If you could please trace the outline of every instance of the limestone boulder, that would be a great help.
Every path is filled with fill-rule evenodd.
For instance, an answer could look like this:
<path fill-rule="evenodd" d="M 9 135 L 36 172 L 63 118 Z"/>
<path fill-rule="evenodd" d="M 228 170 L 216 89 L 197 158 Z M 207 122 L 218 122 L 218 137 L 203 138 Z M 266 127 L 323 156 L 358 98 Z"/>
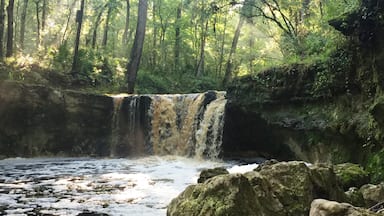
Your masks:
<path fill-rule="evenodd" d="M 375 213 L 365 209 L 355 207 L 349 204 L 345 203 L 338 203 L 338 202 L 321 199 L 315 199 L 311 204 L 311 208 L 309 216 L 375 216 L 384 215 L 382 214 Z"/>
<path fill-rule="evenodd" d="M 377 204 L 378 203 L 384 201 L 384 183 L 376 185 L 371 184 L 367 184 L 362 186 L 359 191 L 360 191 L 365 201 L 365 205 L 366 207 L 370 207 Z"/>

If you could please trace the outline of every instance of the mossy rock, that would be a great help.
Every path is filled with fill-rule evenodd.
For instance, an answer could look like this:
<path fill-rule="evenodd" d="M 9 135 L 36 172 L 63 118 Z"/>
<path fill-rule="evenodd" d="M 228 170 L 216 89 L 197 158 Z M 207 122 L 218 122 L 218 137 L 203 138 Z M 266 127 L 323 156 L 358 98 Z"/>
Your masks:
<path fill-rule="evenodd" d="M 344 164 L 339 164 L 334 166 L 334 168 L 337 178 L 344 190 L 348 190 L 351 187 L 360 187 L 363 185 L 368 183 L 370 179 L 369 174 L 368 172 L 363 169 L 360 165 L 349 163 L 342 163 Z"/>
<path fill-rule="evenodd" d="M 362 207 L 371 207 L 365 205 L 365 201 L 363 195 L 359 189 L 355 187 L 350 187 L 348 191 L 345 192 L 346 198 L 346 202 L 352 204 L 353 206 Z"/>
<path fill-rule="evenodd" d="M 315 165 L 308 167 L 304 162 L 292 161 L 293 162 L 265 163 L 258 172 L 254 171 L 243 174 L 237 174 L 219 175 L 209 179 L 203 183 L 190 186 L 169 204 L 168 208 L 167 215 L 172 216 L 184 215 L 189 216 L 212 215 L 216 216 L 220 215 L 233 216 L 243 215 L 252 216 L 264 215 L 283 216 L 305 216 L 309 214 L 310 206 L 313 199 L 320 198 L 325 198 L 333 200 L 344 201 L 344 193 L 337 184 L 336 177 L 331 166 L 319 165 Z"/>
<path fill-rule="evenodd" d="M 171 202 L 168 208 L 167 215 L 170 216 L 201 216 L 205 215 L 216 216 L 237 216 L 241 215 L 256 216 L 262 216 L 263 208 L 258 202 L 254 191 L 247 178 L 240 174 L 234 174 L 230 175 L 221 175 L 210 179 L 203 184 L 189 186 L 185 191 Z"/>

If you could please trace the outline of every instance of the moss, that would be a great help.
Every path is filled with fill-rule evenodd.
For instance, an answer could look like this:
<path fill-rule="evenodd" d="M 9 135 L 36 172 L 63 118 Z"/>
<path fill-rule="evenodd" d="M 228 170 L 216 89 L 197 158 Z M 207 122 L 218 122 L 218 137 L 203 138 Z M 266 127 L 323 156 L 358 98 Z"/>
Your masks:
<path fill-rule="evenodd" d="M 366 169 L 369 173 L 371 177 L 371 182 L 374 183 L 379 183 L 384 181 L 384 149 L 382 149 L 382 150 L 375 153 L 372 153 L 368 158 L 366 166 Z"/>
<path fill-rule="evenodd" d="M 345 163 L 343 164 L 339 164 L 334 166 L 334 169 L 338 180 L 344 189 L 344 190 L 348 190 L 351 187 L 360 187 L 365 184 L 369 182 L 369 173 L 363 169 L 360 165 L 356 164 L 349 163 Z"/>

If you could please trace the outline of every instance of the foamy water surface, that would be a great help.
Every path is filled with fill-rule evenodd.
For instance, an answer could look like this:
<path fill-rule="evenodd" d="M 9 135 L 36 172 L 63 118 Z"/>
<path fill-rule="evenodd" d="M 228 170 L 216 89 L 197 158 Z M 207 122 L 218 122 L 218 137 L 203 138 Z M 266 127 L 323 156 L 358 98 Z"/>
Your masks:
<path fill-rule="evenodd" d="M 40 215 L 44 214 L 57 215 L 77 215 L 83 212 L 91 212 L 104 213 L 110 215 L 131 215 L 150 216 L 165 215 L 168 203 L 189 185 L 196 183 L 199 174 L 202 169 L 223 166 L 228 167 L 231 172 L 245 172 L 255 166 L 244 167 L 238 166 L 231 167 L 227 162 L 198 160 L 172 156 L 166 157 L 151 156 L 143 158 L 131 159 L 103 159 L 81 158 L 55 158 L 29 159 L 17 158 L 0 160 L 0 215 Z"/>

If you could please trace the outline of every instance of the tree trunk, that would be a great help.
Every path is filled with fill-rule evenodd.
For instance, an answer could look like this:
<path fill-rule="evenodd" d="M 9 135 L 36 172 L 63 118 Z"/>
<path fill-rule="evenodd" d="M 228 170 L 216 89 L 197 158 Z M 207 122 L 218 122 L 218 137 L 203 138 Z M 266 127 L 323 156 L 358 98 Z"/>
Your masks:
<path fill-rule="evenodd" d="M 122 44 L 126 46 L 128 43 L 129 26 L 130 24 L 130 0 L 126 0 L 126 15 L 125 26 L 123 35 Z"/>
<path fill-rule="evenodd" d="M 310 0 L 302 0 L 302 8 L 300 14 L 301 12 L 301 18 L 300 16 L 301 22 L 301 24 L 304 24 L 305 20 L 310 16 L 310 12 L 309 8 Z"/>
<path fill-rule="evenodd" d="M 102 15 L 105 9 L 108 5 L 108 3 L 104 5 L 101 9 L 97 17 L 96 18 L 95 25 L 93 30 L 92 43 L 92 48 L 95 49 L 96 47 L 97 35 L 97 31 L 100 24 Z"/>
<path fill-rule="evenodd" d="M 175 70 L 179 70 L 180 68 L 180 59 L 181 41 L 181 33 L 180 26 L 182 15 L 182 3 L 179 3 L 176 13 L 176 18 L 175 35 L 175 39 L 174 58 L 174 66 Z"/>
<path fill-rule="evenodd" d="M 47 0 L 43 0 L 42 16 L 41 25 L 41 29 L 44 33 L 46 25 L 47 12 L 48 4 Z"/>
<path fill-rule="evenodd" d="M 77 0 L 73 0 L 73 1 L 69 8 L 69 13 L 67 19 L 66 24 L 63 35 L 61 43 L 64 44 L 66 40 L 68 30 L 70 21 L 72 16 L 74 5 L 75 7 L 76 1 Z"/>
<path fill-rule="evenodd" d="M 5 4 L 5 0 L 1 0 L 0 5 L 0 60 L 1 62 L 4 56 L 4 45 L 3 47 L 4 40 L 3 42 L 4 37 L 5 19 L 5 10 L 4 12 Z"/>
<path fill-rule="evenodd" d="M 147 0 L 139 0 L 138 13 L 138 18 L 135 36 L 133 46 L 131 50 L 130 58 L 129 62 L 127 66 L 127 71 L 126 73 L 127 75 L 128 93 L 133 93 L 134 91 L 138 68 L 139 68 L 142 53 L 145 35 L 146 24 L 147 18 L 147 7 L 148 5 Z"/>
<path fill-rule="evenodd" d="M 156 0 L 153 1 L 152 11 L 152 15 L 153 29 L 152 42 L 152 46 L 151 59 L 150 64 L 151 64 L 153 68 L 155 68 L 157 64 L 157 37 L 158 29 L 156 21 L 156 13 L 157 7 Z"/>
<path fill-rule="evenodd" d="M 232 43 L 229 55 L 228 60 L 226 64 L 226 68 L 223 83 L 223 85 L 226 85 L 228 83 L 232 76 L 233 64 L 233 55 L 234 55 L 236 51 L 237 45 L 240 35 L 241 29 L 244 23 L 245 19 L 243 16 L 241 16 L 235 32 L 235 34 Z"/>
<path fill-rule="evenodd" d="M 14 0 L 9 0 L 9 3 L 7 8 L 8 20 L 7 26 L 8 24 L 7 33 L 7 44 L 6 57 L 11 57 L 13 54 L 13 18 Z"/>
<path fill-rule="evenodd" d="M 224 31 L 222 35 L 220 47 L 220 54 L 219 61 L 219 65 L 216 75 L 218 78 L 222 73 L 223 66 L 224 60 L 224 51 L 226 35 L 227 23 L 228 19 L 226 15 L 225 17 L 224 24 Z"/>
<path fill-rule="evenodd" d="M 80 10 L 77 11 L 76 17 L 76 21 L 78 24 L 76 37 L 75 44 L 74 54 L 72 66 L 72 72 L 71 70 L 72 76 L 77 76 L 78 62 L 79 59 L 78 59 L 80 39 L 82 25 L 83 19 L 84 10 L 85 0 L 81 0 L 81 3 Z"/>
<path fill-rule="evenodd" d="M 41 32 L 40 28 L 41 24 L 39 23 L 41 23 L 40 19 L 39 4 L 40 1 L 38 0 L 36 2 L 35 0 L 36 9 L 36 13 L 37 29 L 37 38 L 36 45 L 38 50 L 39 50 L 41 43 Z"/>
<path fill-rule="evenodd" d="M 14 25 L 13 26 L 14 33 L 13 34 L 13 53 L 15 50 L 16 45 L 17 47 L 17 42 L 19 41 L 18 36 L 19 32 L 17 30 L 19 29 L 18 25 L 19 23 L 18 18 L 20 6 L 21 5 L 20 0 L 16 0 L 14 4 L 14 10 L 13 15 L 14 13 L 13 21 Z"/>
<path fill-rule="evenodd" d="M 208 27 L 208 20 L 206 20 L 204 25 L 202 27 L 200 50 L 200 56 L 197 68 L 196 75 L 198 77 L 202 75 L 205 71 L 205 48 L 207 35 Z"/>
<path fill-rule="evenodd" d="M 24 0 L 23 8 L 22 9 L 20 28 L 20 42 L 19 40 L 20 45 L 20 49 L 23 50 L 24 50 L 25 31 L 26 15 L 27 14 L 28 0 Z"/>
<path fill-rule="evenodd" d="M 105 22 L 103 38 L 102 42 L 102 46 L 105 48 L 106 48 L 108 39 L 109 24 L 113 7 L 113 6 L 110 2 L 108 5 L 107 17 Z"/>

